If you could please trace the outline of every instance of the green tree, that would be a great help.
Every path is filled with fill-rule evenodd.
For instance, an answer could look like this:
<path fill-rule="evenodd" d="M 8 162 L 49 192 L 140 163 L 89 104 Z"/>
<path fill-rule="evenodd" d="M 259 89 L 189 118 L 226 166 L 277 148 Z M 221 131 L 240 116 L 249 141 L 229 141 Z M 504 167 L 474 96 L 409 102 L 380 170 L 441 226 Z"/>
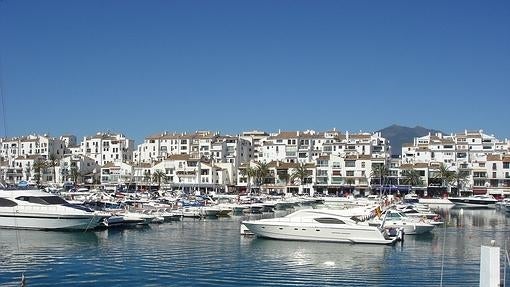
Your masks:
<path fill-rule="evenodd" d="M 462 188 L 465 184 L 467 180 L 470 175 L 470 171 L 466 170 L 457 170 L 457 171 L 453 173 L 453 180 L 456 184 L 457 190 L 457 196 L 459 196 Z"/>
<path fill-rule="evenodd" d="M 419 171 L 415 170 L 416 169 L 412 169 L 410 170 L 406 170 L 402 171 L 402 183 L 408 185 L 410 185 L 412 187 L 417 186 L 421 186 L 423 185 L 423 181 L 420 175 Z"/>
<path fill-rule="evenodd" d="M 153 181 L 158 183 L 158 189 L 160 188 L 161 184 L 161 182 L 166 180 L 166 174 L 161 170 L 156 170 L 152 175 L 152 179 Z"/>
<path fill-rule="evenodd" d="M 304 185 L 311 174 L 309 170 L 307 169 L 306 164 L 302 163 L 300 163 L 293 171 L 290 176 L 290 180 L 293 182 L 297 179 L 299 179 L 301 192 L 303 189 Z"/>
<path fill-rule="evenodd" d="M 53 182 L 56 183 L 56 171 L 55 167 L 56 167 L 59 161 L 57 156 L 53 153 L 49 155 L 47 162 L 47 167 L 51 168 L 52 170 L 52 172 Z"/>
<path fill-rule="evenodd" d="M 455 177 L 455 172 L 450 170 L 448 166 L 445 164 L 441 164 L 438 168 L 436 173 L 435 174 L 435 178 L 441 181 L 441 185 L 445 190 L 447 193 L 451 183 L 454 181 Z"/>
<path fill-rule="evenodd" d="M 386 178 L 389 174 L 389 171 L 388 167 L 384 164 L 373 164 L 372 167 L 371 177 L 377 179 L 380 186 L 382 187 L 384 184 Z"/>
<path fill-rule="evenodd" d="M 31 176 L 31 169 L 30 167 L 26 167 L 25 172 L 26 176 L 26 180 L 29 181 Z"/>
<path fill-rule="evenodd" d="M 70 173 L 71 178 L 75 185 L 78 183 L 78 180 L 80 176 L 80 174 L 77 167 L 75 166 L 71 166 Z"/>
<path fill-rule="evenodd" d="M 144 173 L 144 181 L 146 182 L 150 182 L 151 178 L 151 174 L 149 170 L 146 170 Z"/>
<path fill-rule="evenodd" d="M 35 160 L 33 166 L 34 172 L 34 176 L 37 184 L 39 185 L 41 180 L 42 174 L 45 169 L 47 165 L 46 162 L 40 159 L 36 159 L 38 160 Z"/>
<path fill-rule="evenodd" d="M 249 165 L 249 162 L 246 167 L 242 167 L 239 171 L 242 176 L 247 178 L 247 191 L 250 195 L 251 193 L 251 179 L 255 176 L 256 172 L 256 170 Z"/>
<path fill-rule="evenodd" d="M 270 172 L 269 168 L 269 164 L 264 162 L 256 162 L 257 166 L 255 168 L 255 175 L 257 186 L 260 188 L 265 183 L 265 179 L 269 176 Z"/>

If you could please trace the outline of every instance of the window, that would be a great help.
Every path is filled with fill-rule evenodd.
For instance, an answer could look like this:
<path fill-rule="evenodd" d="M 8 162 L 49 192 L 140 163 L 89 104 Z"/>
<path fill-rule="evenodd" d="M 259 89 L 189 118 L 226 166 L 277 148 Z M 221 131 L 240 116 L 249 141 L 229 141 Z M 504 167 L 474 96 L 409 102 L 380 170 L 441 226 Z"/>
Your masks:
<path fill-rule="evenodd" d="M 495 163 L 493 163 L 492 168 L 494 170 L 498 169 L 497 168 L 497 164 Z"/>
<path fill-rule="evenodd" d="M 350 161 L 345 161 L 345 166 L 348 167 L 355 167 L 355 161 L 349 160 Z"/>
<path fill-rule="evenodd" d="M 503 169 L 509 169 L 510 167 L 510 162 L 503 162 Z"/>
<path fill-rule="evenodd" d="M 320 223 L 327 224 L 345 224 L 345 222 L 339 219 L 335 218 L 330 218 L 324 217 L 326 218 L 315 218 L 314 220 Z"/>
<path fill-rule="evenodd" d="M 61 198 L 57 196 L 44 196 L 40 197 L 32 196 L 23 196 L 16 198 L 16 199 L 29 202 L 32 203 L 41 204 L 45 205 L 68 204 L 68 202 Z"/>
<path fill-rule="evenodd" d="M 318 173 L 317 176 L 328 176 L 328 171 L 326 170 L 318 170 L 317 173 Z"/>
<path fill-rule="evenodd" d="M 12 207 L 17 205 L 18 204 L 10 200 L 4 198 L 0 198 L 0 207 Z"/>

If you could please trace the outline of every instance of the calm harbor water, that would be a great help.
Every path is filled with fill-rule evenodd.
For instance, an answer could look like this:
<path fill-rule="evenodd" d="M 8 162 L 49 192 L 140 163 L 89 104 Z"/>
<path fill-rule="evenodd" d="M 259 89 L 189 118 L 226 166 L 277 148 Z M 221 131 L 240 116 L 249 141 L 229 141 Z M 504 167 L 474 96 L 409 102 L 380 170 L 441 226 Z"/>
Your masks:
<path fill-rule="evenodd" d="M 117 229 L 89 232 L 57 232 L 0 230 L 0 286 L 12 286 L 19 285 L 21 273 L 25 274 L 28 286 L 439 286 L 441 282 L 441 263 L 444 256 L 442 284 L 446 286 L 478 286 L 480 245 L 489 243 L 493 239 L 502 247 L 510 237 L 509 225 L 510 217 L 495 210 L 450 209 L 441 211 L 448 223 L 447 227 L 436 228 L 429 236 L 407 236 L 403 245 L 390 246 L 284 241 L 239 236 L 239 225 L 241 220 L 258 216 L 236 216 L 222 219 L 192 220 L 154 225 L 147 228 Z"/>

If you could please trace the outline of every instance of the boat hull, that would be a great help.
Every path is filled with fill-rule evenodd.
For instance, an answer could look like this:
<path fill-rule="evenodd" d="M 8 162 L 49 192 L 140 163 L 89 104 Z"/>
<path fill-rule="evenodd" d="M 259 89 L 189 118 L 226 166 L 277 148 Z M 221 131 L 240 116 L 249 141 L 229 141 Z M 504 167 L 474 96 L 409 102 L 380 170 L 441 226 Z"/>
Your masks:
<path fill-rule="evenodd" d="M 471 199 L 461 198 L 450 198 L 451 203 L 452 202 L 457 206 L 469 207 L 476 208 L 495 208 L 495 205 L 496 201 L 475 200 Z"/>
<path fill-rule="evenodd" d="M 252 232 L 258 236 L 275 239 L 303 241 L 320 241 L 327 242 L 350 243 L 383 244 L 394 244 L 397 238 L 385 239 L 380 232 L 376 229 L 335 228 L 330 227 L 306 226 L 272 225 L 261 224 L 256 222 L 243 222 L 244 225 Z"/>
<path fill-rule="evenodd" d="M 424 204 L 441 205 L 453 205 L 453 202 L 446 198 L 420 198 L 419 201 L 420 204 Z"/>
<path fill-rule="evenodd" d="M 103 221 L 104 217 L 94 216 L 74 216 L 46 215 L 42 216 L 34 215 L 22 215 L 0 214 L 0 228 L 24 229 L 47 230 L 81 230 L 92 229 L 98 226 Z"/>

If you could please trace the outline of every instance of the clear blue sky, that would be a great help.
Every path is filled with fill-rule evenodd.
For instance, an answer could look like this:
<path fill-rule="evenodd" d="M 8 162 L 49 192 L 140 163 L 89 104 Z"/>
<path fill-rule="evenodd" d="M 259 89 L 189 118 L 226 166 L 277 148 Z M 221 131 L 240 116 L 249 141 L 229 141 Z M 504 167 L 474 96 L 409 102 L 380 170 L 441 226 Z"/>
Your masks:
<path fill-rule="evenodd" d="M 91 135 L 98 131 L 122 132 L 139 143 L 145 136 L 165 130 L 176 131 L 213 130 L 231 134 L 254 129 L 273 131 L 281 130 L 329 129 L 374 131 L 394 123 L 409 126 L 419 125 L 451 132 L 467 129 L 482 129 L 501 138 L 510 138 L 510 1 L 449 1 L 441 0 L 419 1 L 284 1 L 125 1 L 33 1 L 3 0 L 0 4 L 0 70 L 5 106 L 6 135 L 12 136 L 36 133 Z"/>

